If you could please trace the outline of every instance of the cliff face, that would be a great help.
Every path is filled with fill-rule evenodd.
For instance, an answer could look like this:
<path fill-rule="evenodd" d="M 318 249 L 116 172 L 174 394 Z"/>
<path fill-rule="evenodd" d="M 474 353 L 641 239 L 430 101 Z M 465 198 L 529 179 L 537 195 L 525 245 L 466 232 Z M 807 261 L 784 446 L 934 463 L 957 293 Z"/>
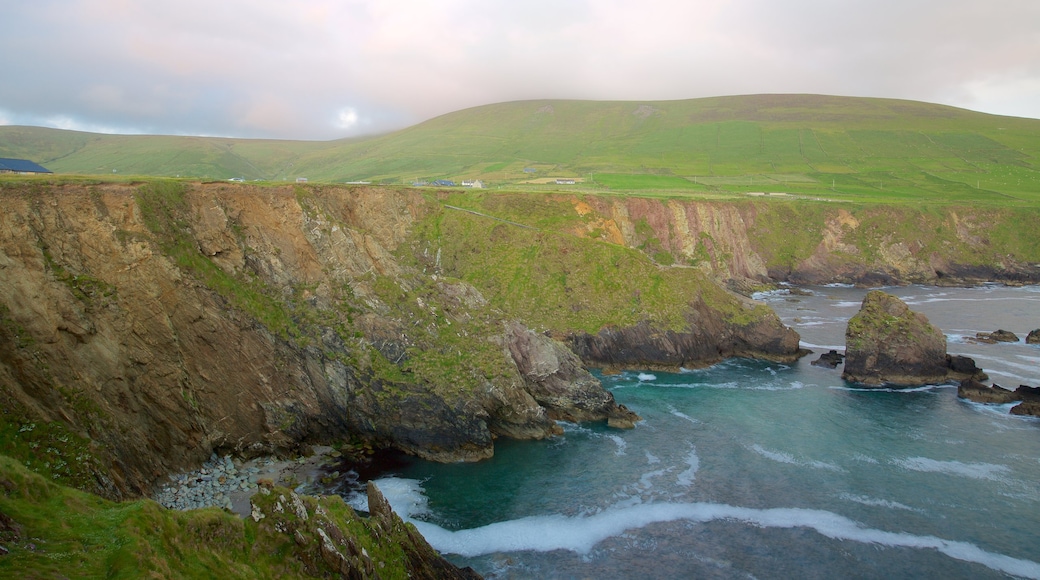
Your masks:
<path fill-rule="evenodd" d="M 1028 225 L 1040 218 L 1033 209 L 959 208 L 932 209 L 894 205 L 859 206 L 852 204 L 826 204 L 788 199 L 738 202 L 670 201 L 634 198 L 611 199 L 573 200 L 574 210 L 586 220 L 572 230 L 581 235 L 590 235 L 643 251 L 660 262 L 690 265 L 719 278 L 786 281 L 798 284 L 853 283 L 867 286 L 914 283 L 969 284 L 991 281 L 1014 283 L 1040 283 L 1040 249 Z"/>
<path fill-rule="evenodd" d="M 616 404 L 583 366 L 668 368 L 703 365 L 731 355 L 787 360 L 800 356 L 798 337 L 769 310 L 728 293 L 709 278 L 863 280 L 876 273 L 866 264 L 910 264 L 898 272 L 945 272 L 997 266 L 1031 275 L 1018 257 L 993 266 L 986 252 L 1007 250 L 1010 242 L 982 234 L 983 214 L 927 214 L 913 230 L 927 232 L 932 220 L 955 223 L 950 239 L 898 238 L 882 227 L 900 216 L 818 206 L 677 202 L 631 199 L 473 195 L 460 198 L 477 212 L 460 211 L 416 191 L 371 188 L 299 187 L 261 188 L 235 184 L 41 184 L 5 185 L 0 216 L 0 427 L 8 453 L 53 476 L 110 496 L 142 494 L 161 475 L 198 464 L 213 451 L 246 455 L 287 452 L 302 442 L 358 437 L 439 461 L 478 460 L 492 456 L 494 437 L 543 438 L 558 431 L 554 420 L 608 420 L 628 426 L 636 417 Z M 673 266 L 663 268 L 626 245 Z"/>
<path fill-rule="evenodd" d="M 558 429 L 509 355 L 503 318 L 470 285 L 424 276 L 393 256 L 416 220 L 434 207 L 417 194 L 374 190 L 266 189 L 220 185 L 189 186 L 153 184 L 136 187 L 109 184 L 98 186 L 48 186 L 3 191 L 0 242 L 0 392 L 11 453 L 58 478 L 113 497 L 144 493 L 159 476 L 199 463 L 215 449 L 247 455 L 288 451 L 303 441 L 360 436 L 438 461 L 477 460 L 492 455 L 494 435 L 541 439 Z M 606 419 L 616 407 L 610 402 L 585 419 Z M 585 390 L 603 390 L 583 369 Z"/>

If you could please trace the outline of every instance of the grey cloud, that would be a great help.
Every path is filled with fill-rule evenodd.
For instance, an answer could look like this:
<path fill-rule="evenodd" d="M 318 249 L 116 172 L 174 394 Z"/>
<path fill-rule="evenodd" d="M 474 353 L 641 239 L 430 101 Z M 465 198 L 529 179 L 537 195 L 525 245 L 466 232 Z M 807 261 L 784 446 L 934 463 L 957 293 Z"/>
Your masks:
<path fill-rule="evenodd" d="M 40 0 L 12 5 L 0 25 L 0 60 L 6 79 L 0 86 L 0 121 L 37 124 L 60 117 L 84 126 L 163 133 L 324 139 L 389 130 L 460 108 L 499 101 L 538 98 L 571 98 L 653 100 L 765 92 L 809 92 L 916 99 L 969 107 L 989 112 L 1040 117 L 1040 4 L 1031 0 L 917 0 L 831 1 L 703 0 L 696 2 L 645 0 L 637 4 L 621 0 L 509 2 L 502 0 L 448 0 L 434 4 L 413 0 L 398 3 L 301 1 L 293 4 L 255 0 L 126 3 L 115 0 Z M 339 115 L 347 108 L 356 112 L 357 122 L 345 122 Z"/>

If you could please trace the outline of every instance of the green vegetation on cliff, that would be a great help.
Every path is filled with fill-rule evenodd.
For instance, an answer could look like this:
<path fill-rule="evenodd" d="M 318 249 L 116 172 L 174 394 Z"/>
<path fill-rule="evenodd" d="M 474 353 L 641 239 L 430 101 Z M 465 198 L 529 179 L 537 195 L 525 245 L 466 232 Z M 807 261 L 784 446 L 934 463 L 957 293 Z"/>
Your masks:
<path fill-rule="evenodd" d="M 593 335 L 606 326 L 629 326 L 646 321 L 661 329 L 686 330 L 691 303 L 700 301 L 721 312 L 727 321 L 745 325 L 769 310 L 747 309 L 697 269 L 661 266 L 637 250 L 560 231 L 582 220 L 568 200 L 537 199 L 518 195 L 488 195 L 448 200 L 466 206 L 466 210 L 447 207 L 417 226 L 415 235 L 422 251 L 415 254 L 426 257 L 419 265 L 425 269 L 453 276 L 477 287 L 494 306 L 536 328 L 564 332 L 582 331 Z"/>
<path fill-rule="evenodd" d="M 0 548 L 0 576 L 8 578 L 77 577 L 88 578 L 207 578 L 275 578 L 328 577 L 344 573 L 330 545 L 343 556 L 342 561 L 371 577 L 377 571 L 382 578 L 414 578 L 405 546 L 413 544 L 407 527 L 398 520 L 389 524 L 358 517 L 338 496 L 297 498 L 289 489 L 278 488 L 253 496 L 259 518 L 243 518 L 214 508 L 184 512 L 171 511 L 148 499 L 116 503 L 54 483 L 0 454 Z"/>

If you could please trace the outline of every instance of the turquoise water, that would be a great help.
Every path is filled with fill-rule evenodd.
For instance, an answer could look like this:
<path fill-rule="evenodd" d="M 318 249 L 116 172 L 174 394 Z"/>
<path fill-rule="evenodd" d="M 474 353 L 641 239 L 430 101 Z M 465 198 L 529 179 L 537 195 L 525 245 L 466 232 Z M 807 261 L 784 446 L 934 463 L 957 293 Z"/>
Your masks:
<path fill-rule="evenodd" d="M 411 518 L 432 545 L 457 563 L 497 578 L 824 578 L 851 577 L 1040 578 L 1040 420 L 1007 415 L 1008 408 L 961 402 L 950 384 L 907 390 L 862 390 L 841 381 L 839 371 L 811 366 L 814 354 L 790 366 L 736 358 L 706 369 L 669 373 L 628 373 L 600 378 L 618 399 L 645 419 L 632 431 L 565 424 L 563 437 L 541 442 L 498 441 L 494 459 L 476 464 L 446 465 L 415 461 L 377 482 L 398 512 Z M 1040 325 L 1040 291 L 1035 288 L 948 289 L 912 287 L 891 289 L 946 332 L 951 353 L 973 356 L 996 382 L 1013 388 L 1020 383 L 1040 385 L 1040 347 L 1021 344 L 975 345 L 964 338 L 1002 327 L 1023 336 Z M 863 289 L 813 287 L 811 296 L 793 296 L 780 292 L 762 296 L 818 355 L 827 348 L 843 348 L 844 322 L 858 310 Z"/>

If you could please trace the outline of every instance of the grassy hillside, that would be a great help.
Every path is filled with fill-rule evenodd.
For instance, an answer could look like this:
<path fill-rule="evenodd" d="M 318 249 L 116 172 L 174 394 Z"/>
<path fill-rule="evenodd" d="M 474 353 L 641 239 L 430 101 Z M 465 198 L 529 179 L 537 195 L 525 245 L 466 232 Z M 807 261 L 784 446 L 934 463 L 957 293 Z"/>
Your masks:
<path fill-rule="evenodd" d="M 269 141 L 185 137 L 107 136 L 30 128 L 0 127 L 0 156 L 29 157 L 58 172 L 96 174 L 113 172 L 153 175 L 282 180 L 303 176 L 316 181 L 369 181 L 406 184 L 415 181 L 481 179 L 491 186 L 540 190 L 566 188 L 664 195 L 707 195 L 785 192 L 826 198 L 868 201 L 955 201 L 1001 205 L 1029 205 L 1040 201 L 1040 120 L 996 116 L 912 101 L 804 95 L 757 95 L 660 102 L 538 101 L 495 104 L 452 113 L 388 135 L 349 141 L 313 142 Z M 584 181 L 571 186 L 529 184 L 534 178 L 577 177 Z"/>

